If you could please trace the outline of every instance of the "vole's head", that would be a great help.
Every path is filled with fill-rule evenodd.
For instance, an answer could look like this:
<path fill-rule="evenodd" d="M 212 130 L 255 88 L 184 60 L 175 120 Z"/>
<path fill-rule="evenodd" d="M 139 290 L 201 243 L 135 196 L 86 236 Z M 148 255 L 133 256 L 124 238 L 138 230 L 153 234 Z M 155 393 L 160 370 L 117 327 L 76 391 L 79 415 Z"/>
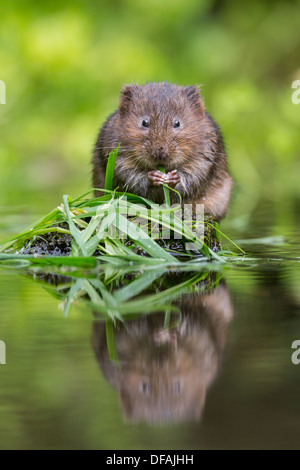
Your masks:
<path fill-rule="evenodd" d="M 132 85 L 124 87 L 121 93 L 119 112 L 121 139 L 123 153 L 135 161 L 136 166 L 148 170 L 154 169 L 161 165 L 168 171 L 186 164 L 187 160 L 199 152 L 201 145 L 201 135 L 204 136 L 206 131 L 205 124 L 205 108 L 197 87 L 193 86 L 186 87 L 173 85 L 166 83 L 150 83 L 144 86 Z"/>

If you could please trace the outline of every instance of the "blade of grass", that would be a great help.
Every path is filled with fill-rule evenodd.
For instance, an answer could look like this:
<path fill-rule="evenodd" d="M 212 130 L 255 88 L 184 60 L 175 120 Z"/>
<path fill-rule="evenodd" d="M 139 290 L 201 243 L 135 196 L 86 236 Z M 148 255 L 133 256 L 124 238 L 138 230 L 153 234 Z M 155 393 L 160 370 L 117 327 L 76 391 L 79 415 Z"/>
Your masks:
<path fill-rule="evenodd" d="M 176 259 L 162 248 L 145 232 L 141 230 L 139 231 L 137 226 L 120 214 L 119 215 L 119 219 L 118 228 L 123 232 L 128 235 L 128 237 L 137 242 L 147 253 L 156 258 L 160 258 L 173 264 L 181 264 L 181 262 Z"/>
<path fill-rule="evenodd" d="M 107 315 L 113 320 L 117 319 L 122 320 L 121 315 L 120 317 L 119 309 L 120 305 L 119 305 L 114 297 L 108 290 L 103 282 L 99 279 L 92 279 L 89 281 L 95 288 L 99 289 L 106 307 L 107 311 Z"/>
<path fill-rule="evenodd" d="M 114 325 L 112 321 L 110 320 L 106 320 L 105 324 L 106 332 L 106 338 L 107 346 L 109 357 L 111 361 L 116 363 L 119 367 L 120 369 L 120 364 L 119 364 L 116 346 L 115 342 Z"/>
<path fill-rule="evenodd" d="M 118 290 L 114 295 L 114 296 L 118 303 L 121 303 L 126 301 L 130 298 L 135 296 L 142 292 L 153 283 L 153 281 L 160 277 L 165 270 L 162 269 L 157 271 L 152 271 L 146 272 L 141 275 L 135 280 L 124 287 Z"/>
<path fill-rule="evenodd" d="M 83 286 L 85 290 L 89 296 L 93 304 L 98 304 L 103 306 L 105 304 L 103 300 L 101 298 L 96 290 L 91 283 L 90 280 L 85 279 L 83 282 Z"/>
<path fill-rule="evenodd" d="M 70 307 L 72 302 L 73 302 L 77 299 L 76 298 L 80 296 L 80 293 L 83 289 L 83 281 L 82 279 L 78 279 L 72 286 L 67 295 L 67 298 L 64 309 L 64 316 L 66 317 L 68 316 Z"/>
<path fill-rule="evenodd" d="M 105 189 L 108 190 L 113 190 L 113 180 L 114 176 L 115 164 L 118 152 L 120 147 L 120 142 L 118 146 L 118 147 L 111 152 L 110 152 L 108 160 L 106 169 L 105 184 Z"/>
<path fill-rule="evenodd" d="M 163 185 L 164 199 L 165 203 L 169 208 L 171 205 L 170 195 L 169 191 L 168 186 L 165 182 Z M 164 174 L 166 174 L 164 167 L 160 165 L 159 167 L 158 167 L 160 171 Z"/>
<path fill-rule="evenodd" d="M 210 223 L 207 224 L 209 225 L 213 228 L 220 234 L 228 241 L 240 251 L 244 254 L 245 254 L 245 251 L 243 250 L 235 243 L 228 237 L 219 229 L 219 226 L 214 225 Z"/>
<path fill-rule="evenodd" d="M 72 219 L 71 212 L 70 212 L 68 200 L 69 196 L 65 195 L 63 197 L 64 206 L 66 213 L 70 230 L 71 234 L 75 240 L 82 254 L 82 255 L 87 257 L 88 255 L 85 245 L 82 239 L 82 235 L 81 235 L 79 230 L 76 227 Z"/>
<path fill-rule="evenodd" d="M 52 266 L 70 266 L 88 268 L 93 268 L 97 266 L 99 262 L 99 259 L 95 257 L 85 257 L 63 256 L 49 256 L 36 254 L 28 255 L 6 254 L 0 254 L 0 261 L 26 260 L 33 265 Z"/>

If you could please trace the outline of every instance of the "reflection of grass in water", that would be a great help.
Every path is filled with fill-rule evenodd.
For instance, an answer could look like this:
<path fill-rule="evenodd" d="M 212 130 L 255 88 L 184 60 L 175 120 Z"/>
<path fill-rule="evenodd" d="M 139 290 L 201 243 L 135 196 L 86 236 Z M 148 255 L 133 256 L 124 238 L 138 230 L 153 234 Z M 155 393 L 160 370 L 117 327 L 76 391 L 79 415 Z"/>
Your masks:
<path fill-rule="evenodd" d="M 33 271 L 33 279 L 40 282 L 43 287 L 53 296 L 61 301 L 64 309 L 64 315 L 68 317 L 71 305 L 76 305 L 83 308 L 86 313 L 90 314 L 92 318 L 106 323 L 106 335 L 110 359 L 118 362 L 114 338 L 114 328 L 121 322 L 125 322 L 141 316 L 159 312 L 165 312 L 164 328 L 168 330 L 174 328 L 181 323 L 181 313 L 177 306 L 171 303 L 185 294 L 194 292 L 202 294 L 218 286 L 222 274 L 207 270 L 196 272 L 171 272 L 164 269 L 157 269 L 133 271 L 130 275 L 123 271 L 119 271 L 109 268 L 101 271 L 99 275 L 93 274 L 89 277 L 76 277 L 79 275 L 83 276 L 82 272 L 73 277 L 73 272 L 67 278 L 60 275 L 47 273 L 44 269 L 39 272 Z M 52 285 L 48 283 L 52 280 Z"/>
<path fill-rule="evenodd" d="M 33 260 L 28 254 L 31 244 L 36 242 L 38 236 L 47 243 L 46 234 L 49 238 L 49 233 L 58 234 L 67 237 L 72 237 L 72 257 L 90 258 L 96 251 L 100 260 L 107 262 L 114 259 L 136 262 L 140 262 L 140 256 L 134 251 L 139 250 L 145 254 L 144 264 L 151 263 L 154 259 L 156 263 L 181 264 L 178 257 L 174 257 L 170 248 L 161 246 L 152 235 L 153 226 L 177 235 L 180 240 L 193 243 L 193 250 L 205 260 L 214 259 L 224 263 L 224 252 L 217 254 L 211 249 L 216 239 L 219 243 L 219 227 L 208 216 L 204 222 L 207 244 L 195 234 L 196 221 L 184 222 L 176 215 L 176 211 L 180 210 L 181 206 L 171 207 L 169 190 L 172 189 L 164 185 L 165 205 L 162 207 L 145 198 L 140 197 L 130 193 L 113 190 L 114 169 L 119 146 L 110 155 L 108 160 L 105 183 L 104 195 L 93 199 L 84 199 L 89 193 L 73 200 L 67 195 L 63 196 L 63 204 L 25 231 L 0 245 L 0 252 L 7 252 L 18 251 L 19 255 L 27 255 L 19 258 Z M 136 222 L 136 217 L 145 221 L 142 229 Z M 184 254 L 191 259 L 196 254 L 189 251 Z M 132 240 L 130 245 L 125 243 L 126 238 Z M 47 257 L 43 257 L 45 264 L 50 261 Z M 0 258 L 5 260 L 5 255 Z M 52 259 L 50 262 L 57 263 Z M 9 259 L 18 259 L 14 257 Z"/>
<path fill-rule="evenodd" d="M 64 315 L 68 316 L 71 304 L 82 306 L 90 312 L 97 312 L 97 318 L 103 320 L 122 321 L 143 314 L 165 310 L 170 307 L 171 302 L 187 292 L 203 292 L 216 287 L 222 275 L 220 272 L 211 271 L 207 269 L 197 272 L 193 271 L 187 272 L 177 271 L 173 272 L 163 268 L 159 269 L 137 270 L 128 273 L 122 270 L 118 271 L 110 268 L 101 270 L 100 273 L 87 273 L 81 270 L 76 273 L 71 272 L 48 273 L 44 268 L 37 271 L 36 269 L 28 271 L 34 281 L 39 282 L 50 294 L 64 302 Z"/>

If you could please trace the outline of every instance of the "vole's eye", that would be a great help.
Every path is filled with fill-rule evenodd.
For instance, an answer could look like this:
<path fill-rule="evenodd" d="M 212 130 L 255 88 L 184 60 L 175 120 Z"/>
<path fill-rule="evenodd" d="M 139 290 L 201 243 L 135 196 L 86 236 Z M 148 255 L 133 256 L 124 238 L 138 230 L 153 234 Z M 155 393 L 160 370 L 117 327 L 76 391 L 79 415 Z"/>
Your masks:
<path fill-rule="evenodd" d="M 175 119 L 173 123 L 173 127 L 175 128 L 179 128 L 181 124 L 179 120 Z"/>
<path fill-rule="evenodd" d="M 144 118 L 142 121 L 142 127 L 148 128 L 150 124 L 150 120 L 148 118 Z"/>

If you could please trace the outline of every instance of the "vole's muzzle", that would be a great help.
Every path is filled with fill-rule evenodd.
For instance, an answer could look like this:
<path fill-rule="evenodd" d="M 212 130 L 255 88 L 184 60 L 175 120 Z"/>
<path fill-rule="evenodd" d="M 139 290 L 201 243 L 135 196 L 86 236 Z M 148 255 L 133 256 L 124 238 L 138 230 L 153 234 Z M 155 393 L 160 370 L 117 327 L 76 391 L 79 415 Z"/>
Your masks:
<path fill-rule="evenodd" d="M 161 146 L 154 150 L 152 154 L 153 159 L 154 159 L 160 162 L 164 162 L 167 157 L 168 157 L 168 153 L 166 149 L 165 148 Z"/>

